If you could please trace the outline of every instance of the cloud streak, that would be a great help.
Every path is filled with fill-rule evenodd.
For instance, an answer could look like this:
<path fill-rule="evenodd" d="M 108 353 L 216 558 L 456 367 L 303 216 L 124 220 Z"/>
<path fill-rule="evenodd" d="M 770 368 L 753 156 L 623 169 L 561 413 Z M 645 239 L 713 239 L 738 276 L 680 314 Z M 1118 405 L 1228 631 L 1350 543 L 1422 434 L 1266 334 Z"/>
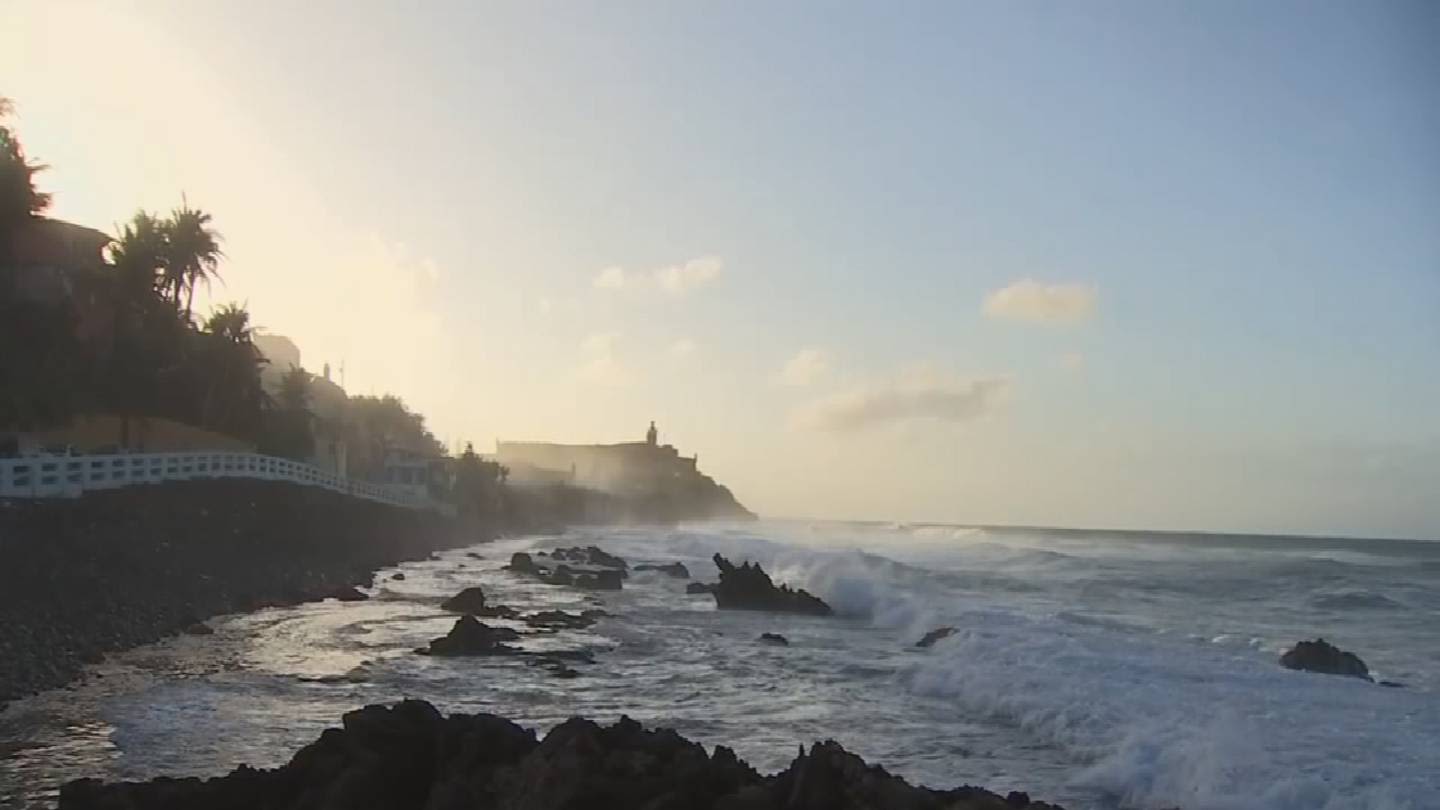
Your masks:
<path fill-rule="evenodd" d="M 1008 396 L 1010 385 L 1008 378 L 998 377 L 971 379 L 943 376 L 929 376 L 921 379 L 884 383 L 843 393 L 814 402 L 797 413 L 797 424 L 811 429 L 841 433 L 856 432 L 885 425 L 917 420 L 929 420 L 958 423 L 977 419 L 999 408 Z"/>
<path fill-rule="evenodd" d="M 1023 279 L 990 293 L 984 301 L 983 312 L 988 317 L 1026 322 L 1064 324 L 1086 321 L 1093 315 L 1096 304 L 1096 290 L 1092 287 L 1079 284 L 1047 284 L 1031 279 Z"/>
<path fill-rule="evenodd" d="M 593 288 L 613 291 L 655 289 L 676 297 L 682 296 L 713 282 L 720 276 L 723 269 L 723 262 L 718 256 L 703 256 L 677 264 L 655 269 L 649 272 L 630 271 L 620 266 L 608 266 L 599 271 L 591 281 Z"/>
<path fill-rule="evenodd" d="M 811 348 L 804 348 L 797 352 L 780 370 L 777 376 L 777 381 L 784 385 L 799 387 L 810 385 L 826 373 L 830 366 L 828 357 L 822 350 Z"/>

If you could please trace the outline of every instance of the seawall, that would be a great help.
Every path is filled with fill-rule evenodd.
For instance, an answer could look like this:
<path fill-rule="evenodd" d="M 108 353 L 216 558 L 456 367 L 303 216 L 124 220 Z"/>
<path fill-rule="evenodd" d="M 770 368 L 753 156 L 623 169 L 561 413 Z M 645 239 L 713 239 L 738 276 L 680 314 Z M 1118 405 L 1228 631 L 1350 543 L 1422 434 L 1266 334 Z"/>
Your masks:
<path fill-rule="evenodd" d="M 407 559 L 419 559 L 438 549 L 476 542 L 496 535 L 494 526 L 463 524 L 436 514 L 396 507 L 288 483 L 233 479 L 189 482 L 90 493 L 76 500 L 0 501 L 0 704 L 34 692 L 63 685 L 107 653 L 159 640 L 212 616 L 319 599 L 345 586 L 370 584 L 373 570 Z"/>

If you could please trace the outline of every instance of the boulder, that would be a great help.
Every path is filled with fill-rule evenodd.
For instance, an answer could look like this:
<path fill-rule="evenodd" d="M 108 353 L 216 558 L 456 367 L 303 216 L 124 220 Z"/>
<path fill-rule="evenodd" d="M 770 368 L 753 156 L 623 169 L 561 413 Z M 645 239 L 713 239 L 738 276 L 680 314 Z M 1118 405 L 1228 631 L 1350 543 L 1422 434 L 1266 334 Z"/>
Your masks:
<path fill-rule="evenodd" d="M 598 590 L 621 590 L 627 573 L 625 562 L 594 547 L 556 550 L 553 554 L 539 552 L 533 557 L 528 553 L 516 552 L 506 570 L 534 576 L 550 584 Z M 553 568 L 548 564 L 556 560 Z"/>
<path fill-rule="evenodd" d="M 431 641 L 427 649 L 418 650 L 421 654 L 439 656 L 490 656 L 519 654 L 521 650 L 502 643 L 519 639 L 519 633 L 513 629 L 501 627 L 491 627 L 480 622 L 472 616 L 467 614 L 459 618 L 446 636 Z"/>
<path fill-rule="evenodd" d="M 716 586 L 712 583 L 691 582 L 686 586 L 686 594 L 708 594 L 713 593 Z"/>
<path fill-rule="evenodd" d="M 1302 641 L 1281 655 L 1280 664 L 1289 669 L 1355 677 L 1372 681 L 1367 665 L 1355 654 L 1339 649 L 1318 637 L 1315 641 Z"/>
<path fill-rule="evenodd" d="M 956 632 L 956 628 L 949 626 L 942 626 L 926 633 L 914 646 L 921 648 L 927 648 L 932 646 L 938 641 L 948 637 Z"/>
<path fill-rule="evenodd" d="M 575 564 L 617 569 L 621 571 L 628 571 L 628 565 L 626 561 L 595 546 L 556 549 L 547 556 L 555 560 Z"/>
<path fill-rule="evenodd" d="M 472 559 L 479 560 L 484 559 L 482 555 L 476 552 L 471 551 L 466 553 L 466 556 Z"/>
<path fill-rule="evenodd" d="M 645 571 L 654 571 L 662 573 L 675 578 L 690 579 L 690 574 L 686 566 L 682 563 L 677 561 L 669 564 L 642 564 L 635 566 L 634 570 L 638 572 Z"/>
<path fill-rule="evenodd" d="M 574 586 L 598 590 L 621 590 L 623 586 L 622 580 L 624 573 L 617 570 L 601 570 L 591 573 L 579 573 L 574 577 Z"/>
<path fill-rule="evenodd" d="M 164 777 L 141 783 L 70 782 L 60 789 L 59 810 L 118 810 L 122 808 L 206 808 L 210 810 L 249 810 L 253 808 L 423 808 L 430 810 L 465 810 L 476 807 L 598 810 L 711 808 L 726 810 L 1061 810 L 1016 791 L 1004 797 L 972 786 L 940 791 L 912 785 L 829 741 L 817 743 L 774 776 L 762 776 L 722 744 L 711 752 L 671 730 L 649 730 L 627 716 L 607 727 L 577 716 L 553 728 L 543 739 L 501 717 L 484 714 L 443 716 L 427 702 L 408 700 L 391 707 L 371 706 L 345 714 L 340 728 L 330 728 L 277 769 L 259 770 L 243 766 L 224 776 L 208 779 Z M 544 663 L 554 677 L 571 678 L 580 674 L 559 662 Z"/>
<path fill-rule="evenodd" d="M 521 619 L 530 627 L 540 629 L 583 629 L 591 626 L 597 622 L 600 616 L 605 615 L 604 611 L 587 610 L 579 614 L 573 614 L 558 610 L 546 610 L 525 616 Z"/>
<path fill-rule="evenodd" d="M 212 635 L 215 631 L 208 625 L 202 622 L 196 622 L 187 626 L 182 632 L 187 635 L 198 635 L 196 636 Z"/>
<path fill-rule="evenodd" d="M 477 614 L 486 610 L 486 598 L 482 588 L 478 586 L 472 586 L 464 589 L 441 604 L 441 608 L 448 611 Z"/>
<path fill-rule="evenodd" d="M 542 569 L 536 565 L 531 555 L 524 552 L 514 552 L 509 563 L 504 569 L 518 573 L 537 575 L 543 573 L 544 569 Z"/>
<path fill-rule="evenodd" d="M 785 636 L 775 633 L 765 632 L 760 635 L 758 639 L 760 642 L 780 646 L 789 646 L 788 640 Z"/>
<path fill-rule="evenodd" d="M 397 572 L 389 578 L 394 581 L 403 581 L 406 579 L 406 575 L 402 572 Z"/>
<path fill-rule="evenodd" d="M 823 616 L 832 615 L 833 611 L 824 601 L 802 589 L 792 590 L 784 584 L 777 587 L 759 565 L 745 562 L 737 568 L 718 553 L 712 558 L 720 573 L 720 579 L 713 592 L 719 609 L 736 609 L 807 614 Z"/>

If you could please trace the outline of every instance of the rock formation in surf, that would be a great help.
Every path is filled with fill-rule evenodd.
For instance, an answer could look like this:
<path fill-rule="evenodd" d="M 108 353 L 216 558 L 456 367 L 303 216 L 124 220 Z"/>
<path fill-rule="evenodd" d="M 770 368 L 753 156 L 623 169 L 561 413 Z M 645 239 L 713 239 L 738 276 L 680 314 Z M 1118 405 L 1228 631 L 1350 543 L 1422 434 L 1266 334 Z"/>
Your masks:
<path fill-rule="evenodd" d="M 514 655 L 521 653 L 520 649 L 503 643 L 519 640 L 519 632 L 509 628 L 487 626 L 468 614 L 459 618 L 446 636 L 431 641 L 428 647 L 418 651 L 422 654 L 438 656 L 481 656 Z"/>
<path fill-rule="evenodd" d="M 788 585 L 777 586 L 758 564 L 745 562 L 737 568 L 717 552 L 712 558 L 720 573 L 720 578 L 713 591 L 719 609 L 758 610 L 828 616 L 834 613 L 825 602 L 802 589 L 791 590 Z"/>
<path fill-rule="evenodd" d="M 648 730 L 625 716 L 609 727 L 576 717 L 552 729 L 543 739 L 503 718 L 488 714 L 443 716 L 427 702 L 408 700 L 392 707 L 370 706 L 344 714 L 341 729 L 329 729 L 279 769 L 259 770 L 243 766 L 220 778 L 157 779 L 146 783 L 108 783 L 80 779 L 61 788 L 59 810 L 118 810 L 202 808 L 209 810 L 380 808 L 391 810 L 461 810 L 477 807 L 553 810 L 687 809 L 770 810 L 1061 810 L 1016 791 L 1004 797 L 976 787 L 936 790 L 913 786 L 829 741 L 812 745 L 779 774 L 762 776 L 723 745 L 712 753 L 671 730 Z"/>
<path fill-rule="evenodd" d="M 654 571 L 662 573 L 675 578 L 686 579 L 690 579 L 690 574 L 687 567 L 683 563 L 677 562 L 667 564 L 642 564 L 635 566 L 634 570 L 638 572 L 649 571 Z"/>
<path fill-rule="evenodd" d="M 628 564 L 622 559 L 592 546 L 561 549 L 550 552 L 537 552 L 533 555 L 525 552 L 515 552 L 505 570 L 536 577 L 548 583 L 597 590 L 621 590 L 623 578 L 628 577 Z"/>
<path fill-rule="evenodd" d="M 926 633 L 914 646 L 921 648 L 927 648 L 932 646 L 938 641 L 948 637 L 956 632 L 956 628 L 949 626 L 942 626 Z"/>
<path fill-rule="evenodd" d="M 1367 665 L 1354 653 L 1338 649 L 1320 637 L 1314 641 L 1301 641 L 1281 656 L 1280 661 L 1281 665 L 1289 669 L 1355 677 L 1372 681 Z"/>

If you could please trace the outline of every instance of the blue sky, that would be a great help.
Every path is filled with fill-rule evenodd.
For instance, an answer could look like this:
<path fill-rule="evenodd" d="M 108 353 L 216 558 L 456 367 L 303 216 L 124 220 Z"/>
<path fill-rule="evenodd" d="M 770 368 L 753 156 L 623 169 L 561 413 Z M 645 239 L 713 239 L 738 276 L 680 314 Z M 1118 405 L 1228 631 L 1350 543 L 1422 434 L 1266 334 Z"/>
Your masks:
<path fill-rule="evenodd" d="M 18 25 L 0 37 L 0 65 L 29 151 L 51 164 L 57 214 L 105 226 L 141 205 L 167 209 L 181 192 L 215 212 L 231 256 L 220 300 L 247 299 L 259 322 L 299 340 L 310 364 L 344 358 L 353 390 L 396 390 L 425 411 L 445 438 L 631 439 L 649 419 L 760 512 L 779 515 L 1440 536 L 1440 140 L 1440 10 L 1430 3 L 1102 3 L 772 4 L 426 3 L 421 14 L 397 4 L 21 3 Z M 64 34 L 94 61 L 58 59 L 45 44 Z M 985 307 L 989 296 L 1010 287 L 1012 307 Z"/>

